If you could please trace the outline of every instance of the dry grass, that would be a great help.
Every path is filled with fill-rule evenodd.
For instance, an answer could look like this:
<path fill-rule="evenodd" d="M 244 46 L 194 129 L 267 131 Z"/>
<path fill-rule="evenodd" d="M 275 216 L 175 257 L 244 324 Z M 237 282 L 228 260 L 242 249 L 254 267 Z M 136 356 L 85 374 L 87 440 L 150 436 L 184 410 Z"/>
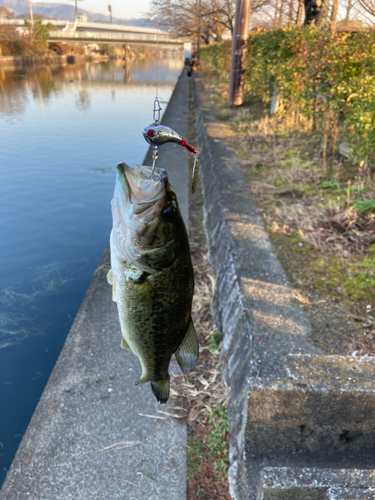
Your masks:
<path fill-rule="evenodd" d="M 218 408 L 227 408 L 227 389 L 221 374 L 219 347 L 213 340 L 216 328 L 212 311 L 212 303 L 215 280 L 207 258 L 207 243 L 204 231 L 202 218 L 203 204 L 200 181 L 198 181 L 197 189 L 191 200 L 189 211 L 189 238 L 195 277 L 195 287 L 192 316 L 197 333 L 200 347 L 199 359 L 194 369 L 171 378 L 171 395 L 168 413 L 178 419 L 186 419 L 188 432 L 187 471 L 187 500 L 230 500 L 229 487 L 226 477 L 226 470 L 228 466 L 228 448 L 229 436 L 226 432 L 222 437 L 222 443 L 226 443 L 227 452 L 211 450 L 212 432 L 217 425 L 212 416 L 217 413 Z M 190 117 L 189 139 L 192 144 L 196 143 L 193 112 Z"/>
<path fill-rule="evenodd" d="M 307 311 L 314 328 L 314 340 L 329 354 L 375 355 L 375 215 L 360 213 L 355 206 L 357 201 L 375 199 L 375 179 L 372 174 L 345 159 L 328 155 L 326 166 L 323 161 L 322 135 L 312 131 L 312 122 L 301 118 L 296 110 L 272 118 L 260 102 L 248 102 L 240 109 L 227 109 L 225 102 L 220 96 L 226 86 L 223 82 L 219 86 L 206 75 L 205 84 L 216 90 L 212 101 L 225 129 L 229 143 L 236 155 L 236 160 L 243 169 L 281 260 L 290 277 L 296 292 L 307 307 Z"/>

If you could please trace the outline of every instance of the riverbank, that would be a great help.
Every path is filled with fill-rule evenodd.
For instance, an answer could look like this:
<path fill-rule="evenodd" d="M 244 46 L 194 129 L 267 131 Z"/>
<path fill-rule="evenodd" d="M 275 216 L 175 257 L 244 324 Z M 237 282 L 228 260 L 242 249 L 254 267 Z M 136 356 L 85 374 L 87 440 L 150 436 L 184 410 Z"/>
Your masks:
<path fill-rule="evenodd" d="M 254 500 L 258 498 L 286 498 L 296 500 L 312 496 L 326 499 L 343 498 L 373 499 L 373 492 L 375 436 L 372 417 L 375 406 L 375 357 L 368 357 L 333 355 L 328 351 L 326 337 L 330 337 L 330 324 L 317 331 L 307 316 L 309 309 L 303 295 L 297 292 L 279 261 L 279 248 L 268 234 L 264 208 L 256 205 L 252 188 L 256 178 L 249 183 L 244 165 L 254 161 L 254 156 L 273 152 L 272 144 L 263 144 L 259 149 L 243 140 L 249 131 L 249 122 L 244 125 L 242 138 L 232 136 L 226 125 L 214 112 L 215 99 L 226 94 L 225 86 L 196 77 L 195 100 L 197 132 L 202 150 L 201 165 L 206 233 L 208 237 L 209 257 L 216 280 L 213 304 L 217 326 L 224 334 L 221 350 L 221 368 L 229 389 L 228 412 L 230 435 L 230 462 L 229 477 L 230 493 L 235 500 Z M 245 109 L 228 110 L 223 103 L 223 116 L 235 114 L 242 120 Z M 346 311 L 341 309 L 341 326 L 350 320 Z M 283 256 L 290 262 L 294 257 L 293 250 Z M 333 338 L 331 348 L 340 347 Z M 253 119 L 260 119 L 258 109 Z M 272 200 L 266 201 L 272 210 Z"/>
<path fill-rule="evenodd" d="M 107 61 L 111 56 L 103 55 L 38 55 L 34 55 L 32 56 L 4 56 L 0 57 L 0 69 L 4 68 L 5 69 L 23 67 L 27 67 L 39 65 L 47 65 L 64 66 L 68 64 L 82 63 L 84 62 Z"/>

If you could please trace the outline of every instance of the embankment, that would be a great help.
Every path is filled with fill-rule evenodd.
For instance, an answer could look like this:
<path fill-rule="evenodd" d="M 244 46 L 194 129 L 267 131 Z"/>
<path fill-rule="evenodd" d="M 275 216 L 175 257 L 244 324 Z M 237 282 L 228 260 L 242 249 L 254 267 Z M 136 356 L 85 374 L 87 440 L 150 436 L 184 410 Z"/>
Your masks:
<path fill-rule="evenodd" d="M 96 61 L 108 60 L 110 56 L 102 55 L 95 56 L 93 55 L 34 55 L 30 56 L 6 56 L 0 57 L 0 68 L 9 68 L 26 67 L 38 65 L 48 65 L 63 66 L 69 64 Z"/>

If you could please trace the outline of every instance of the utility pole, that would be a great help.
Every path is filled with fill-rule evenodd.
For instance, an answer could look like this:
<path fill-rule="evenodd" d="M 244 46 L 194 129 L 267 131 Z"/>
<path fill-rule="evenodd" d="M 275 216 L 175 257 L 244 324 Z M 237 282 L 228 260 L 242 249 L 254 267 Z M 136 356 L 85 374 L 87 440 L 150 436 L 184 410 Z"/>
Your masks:
<path fill-rule="evenodd" d="M 230 70 L 230 86 L 228 100 L 229 106 L 240 106 L 243 102 L 243 95 L 244 73 L 246 57 L 251 5 L 251 0 L 236 0 L 236 6 L 235 19 L 232 43 L 231 72 Z"/>
<path fill-rule="evenodd" d="M 108 5 L 108 9 L 110 13 L 110 24 L 112 24 L 112 6 L 110 5 Z"/>
<path fill-rule="evenodd" d="M 75 0 L 75 17 L 78 13 L 78 11 L 77 0 Z"/>
<path fill-rule="evenodd" d="M 33 31 L 34 28 L 34 22 L 33 15 L 32 4 L 31 0 L 29 0 L 30 15 L 30 19 L 32 28 Z"/>
<path fill-rule="evenodd" d="M 201 15 L 201 0 L 198 0 L 198 25 L 197 44 L 197 55 L 196 53 L 197 61 L 197 66 L 199 66 L 200 56 L 200 41 Z"/>

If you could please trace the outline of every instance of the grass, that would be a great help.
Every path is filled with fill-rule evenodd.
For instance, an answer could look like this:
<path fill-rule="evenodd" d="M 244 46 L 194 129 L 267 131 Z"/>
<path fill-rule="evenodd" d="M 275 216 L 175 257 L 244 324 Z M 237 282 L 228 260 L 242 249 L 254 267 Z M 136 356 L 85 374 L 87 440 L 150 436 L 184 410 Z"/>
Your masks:
<path fill-rule="evenodd" d="M 223 480 L 227 478 L 227 472 L 229 465 L 229 452 L 227 438 L 229 434 L 229 426 L 227 416 L 227 410 L 221 406 L 215 405 L 212 412 L 209 416 L 208 424 L 213 425 L 207 445 L 211 453 L 214 468 L 218 473 L 218 479 Z"/>
<path fill-rule="evenodd" d="M 225 129 L 228 141 L 236 155 L 238 163 L 242 168 L 277 251 L 297 293 L 306 304 L 314 327 L 320 333 L 316 339 L 329 353 L 347 354 L 356 351 L 360 354 L 375 355 L 375 337 L 372 341 L 372 329 L 362 327 L 373 323 L 372 312 L 375 308 L 375 176 L 343 158 L 330 157 L 327 167 L 322 163 L 322 135 L 312 131 L 311 122 L 305 119 L 297 121 L 292 112 L 272 117 L 262 103 L 248 99 L 243 106 L 237 109 L 228 109 L 226 103 L 227 82 L 217 80 L 214 74 L 203 71 L 203 80 L 206 88 L 216 90 L 212 95 L 212 103 Z"/>

